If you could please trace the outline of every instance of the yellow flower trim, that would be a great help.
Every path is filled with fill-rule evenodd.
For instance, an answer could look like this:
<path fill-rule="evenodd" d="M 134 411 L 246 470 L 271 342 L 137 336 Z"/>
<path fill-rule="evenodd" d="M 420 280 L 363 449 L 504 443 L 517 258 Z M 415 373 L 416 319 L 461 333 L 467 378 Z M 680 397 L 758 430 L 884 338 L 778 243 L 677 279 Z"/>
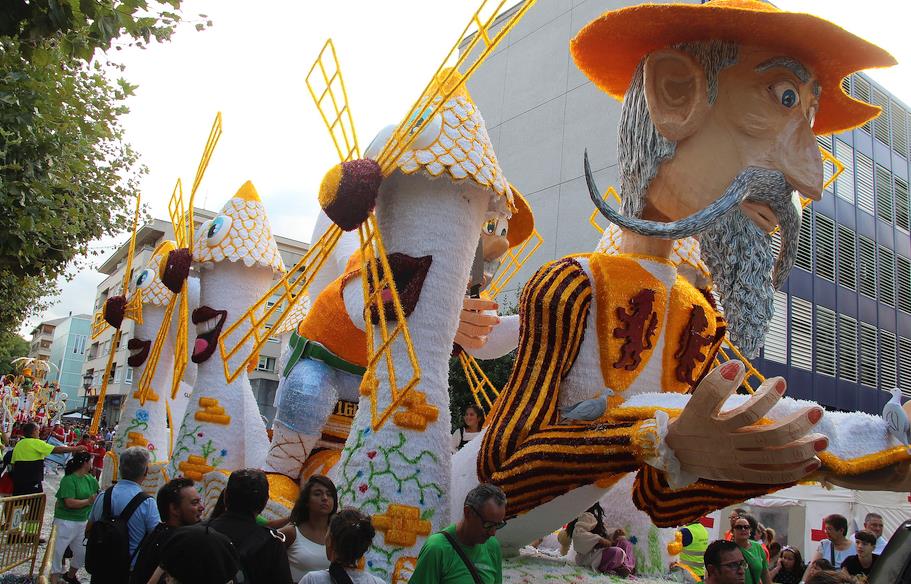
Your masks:
<path fill-rule="evenodd" d="M 911 460 L 911 456 L 905 446 L 896 446 L 887 450 L 851 459 L 843 459 L 827 451 L 823 451 L 817 455 L 826 467 L 830 468 L 840 475 L 856 475 L 871 471 L 878 470 L 894 464 Z"/>
<path fill-rule="evenodd" d="M 385 532 L 384 542 L 388 545 L 410 547 L 416 544 L 418 535 L 429 536 L 432 530 L 431 522 L 420 518 L 420 508 L 408 505 L 390 503 L 385 514 L 373 515 L 372 520 L 374 528 L 378 531 Z"/>
<path fill-rule="evenodd" d="M 321 182 L 318 194 L 318 199 L 320 206 L 324 208 L 332 204 L 335 200 L 342 177 L 343 173 L 343 168 L 341 164 L 337 164 L 330 169 L 325 175 Z"/>

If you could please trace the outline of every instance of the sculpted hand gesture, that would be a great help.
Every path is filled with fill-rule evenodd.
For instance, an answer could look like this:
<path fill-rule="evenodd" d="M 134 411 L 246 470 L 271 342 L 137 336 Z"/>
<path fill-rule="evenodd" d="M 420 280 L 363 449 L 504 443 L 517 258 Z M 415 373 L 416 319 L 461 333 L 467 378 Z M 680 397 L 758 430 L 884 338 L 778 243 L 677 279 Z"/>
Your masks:
<path fill-rule="evenodd" d="M 725 400 L 739 387 L 745 374 L 743 364 L 738 361 L 730 361 L 711 371 L 700 383 L 680 416 L 669 423 L 665 442 L 679 461 L 681 470 L 704 479 L 747 482 L 763 484 L 779 484 L 793 482 L 818 469 L 821 463 L 815 454 L 828 446 L 827 437 L 809 433 L 822 417 L 823 409 L 811 406 L 771 425 L 756 425 L 784 394 L 787 385 L 782 378 L 770 378 L 761 385 L 751 399 L 736 409 L 720 413 Z"/>
<path fill-rule="evenodd" d="M 463 301 L 463 305 L 460 315 L 460 321 L 454 338 L 455 343 L 466 349 L 477 349 L 483 347 L 487 341 L 487 337 L 500 320 L 496 314 L 490 314 L 484 311 L 497 311 L 498 303 L 486 299 L 465 297 Z"/>

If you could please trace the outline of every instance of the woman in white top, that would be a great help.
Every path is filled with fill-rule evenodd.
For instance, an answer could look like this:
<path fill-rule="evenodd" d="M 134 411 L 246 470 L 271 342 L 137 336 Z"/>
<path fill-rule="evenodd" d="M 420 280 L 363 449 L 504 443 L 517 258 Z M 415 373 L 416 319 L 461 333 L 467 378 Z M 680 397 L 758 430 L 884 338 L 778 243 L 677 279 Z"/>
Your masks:
<path fill-rule="evenodd" d="M 823 523 L 827 538 L 821 541 L 811 561 L 818 559 L 825 559 L 832 563 L 835 570 L 839 570 L 843 562 L 846 558 L 855 554 L 855 545 L 846 536 L 848 528 L 848 522 L 844 516 L 837 514 L 831 514 L 824 518 Z"/>
<path fill-rule="evenodd" d="M 465 407 L 463 415 L 463 425 L 454 431 L 451 438 L 451 452 L 454 453 L 461 449 L 464 445 L 479 434 L 484 423 L 484 412 L 477 404 L 471 404 Z"/>
<path fill-rule="evenodd" d="M 300 580 L 298 584 L 384 584 L 383 580 L 357 567 L 362 557 L 371 545 L 375 532 L 370 517 L 353 508 L 347 508 L 338 512 L 331 520 L 326 545 L 326 556 L 331 563 L 328 570 L 315 571 L 307 574 Z"/>
<path fill-rule="evenodd" d="M 336 487 L 328 477 L 321 475 L 312 475 L 301 490 L 298 498 L 291 512 L 289 524 L 279 530 L 284 535 L 292 577 L 295 582 L 311 571 L 330 567 L 325 546 L 329 522 L 338 509 L 338 500 Z"/>

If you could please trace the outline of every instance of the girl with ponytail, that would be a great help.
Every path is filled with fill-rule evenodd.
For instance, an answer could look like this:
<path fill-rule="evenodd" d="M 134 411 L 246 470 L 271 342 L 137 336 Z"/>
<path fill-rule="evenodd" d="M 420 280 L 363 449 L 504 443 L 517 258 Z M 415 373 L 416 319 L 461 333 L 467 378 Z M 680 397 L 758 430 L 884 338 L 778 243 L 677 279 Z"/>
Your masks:
<path fill-rule="evenodd" d="M 360 568 L 362 558 L 371 545 L 375 532 L 370 517 L 353 508 L 345 508 L 338 512 L 330 521 L 328 535 L 326 539 L 326 555 L 331 564 L 328 570 L 310 572 L 301 579 L 299 584 L 384 584 L 382 580 Z"/>

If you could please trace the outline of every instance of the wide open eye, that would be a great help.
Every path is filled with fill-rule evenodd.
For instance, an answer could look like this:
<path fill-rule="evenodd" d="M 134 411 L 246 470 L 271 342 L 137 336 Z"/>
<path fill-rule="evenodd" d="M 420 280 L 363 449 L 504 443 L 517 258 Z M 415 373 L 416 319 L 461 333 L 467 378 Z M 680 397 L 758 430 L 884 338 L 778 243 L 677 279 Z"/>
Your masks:
<path fill-rule="evenodd" d="M 788 81 L 780 81 L 772 85 L 770 88 L 782 105 L 790 109 L 799 104 L 799 94 L 794 84 Z"/>
<path fill-rule="evenodd" d="M 146 289 L 151 285 L 154 280 L 155 275 L 155 271 L 151 269 L 147 268 L 141 271 L 137 277 L 135 281 L 136 288 L 141 289 Z"/>
<path fill-rule="evenodd" d="M 496 233 L 497 227 L 497 219 L 489 219 L 484 223 L 483 228 L 483 233 L 487 235 L 492 235 Z"/>
<path fill-rule="evenodd" d="M 497 226 L 497 235 L 500 237 L 506 237 L 508 230 L 508 220 L 504 219 L 499 219 Z"/>
<path fill-rule="evenodd" d="M 209 225 L 205 234 L 208 245 L 216 245 L 226 238 L 232 223 L 231 217 L 224 215 L 219 215 L 213 219 Z"/>

